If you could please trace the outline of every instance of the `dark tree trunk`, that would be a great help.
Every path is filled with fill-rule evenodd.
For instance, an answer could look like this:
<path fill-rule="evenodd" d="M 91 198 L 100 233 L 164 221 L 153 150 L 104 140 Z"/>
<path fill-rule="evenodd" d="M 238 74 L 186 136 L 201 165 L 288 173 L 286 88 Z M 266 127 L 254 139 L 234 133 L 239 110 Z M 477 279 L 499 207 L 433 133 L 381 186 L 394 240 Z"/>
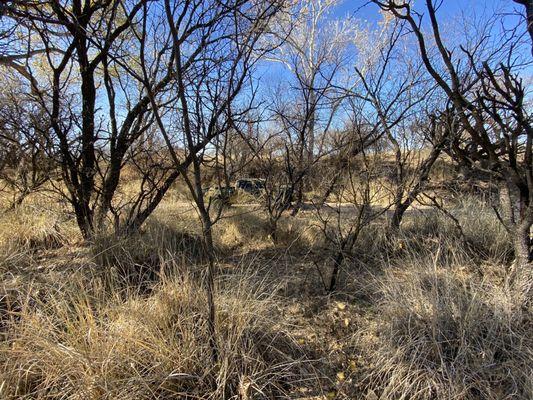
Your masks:
<path fill-rule="evenodd" d="M 212 234 L 212 224 L 211 219 L 207 211 L 201 213 L 201 215 L 203 226 L 203 234 L 205 249 L 208 260 L 208 264 L 206 274 L 206 291 L 208 310 L 208 322 L 209 346 L 210 346 L 213 363 L 217 363 L 219 358 L 218 347 L 216 340 L 216 311 L 214 299 L 215 253 Z"/>
<path fill-rule="evenodd" d="M 397 232 L 399 229 L 405 213 L 412 203 L 412 201 L 407 200 L 403 202 L 397 202 L 390 220 L 389 225 L 391 232 Z"/>
<path fill-rule="evenodd" d="M 296 197 L 293 208 L 291 214 L 293 217 L 297 215 L 301 208 L 303 203 L 303 181 L 302 179 L 297 186 L 296 191 Z"/>
<path fill-rule="evenodd" d="M 127 232 L 136 232 L 142 225 L 151 214 L 157 207 L 161 201 L 176 179 L 179 177 L 180 173 L 179 171 L 175 171 L 166 179 L 164 184 L 154 197 L 148 204 L 145 208 L 129 221 L 125 224 L 124 230 Z"/>
<path fill-rule="evenodd" d="M 91 201 L 94 194 L 94 177 L 96 169 L 95 144 L 95 129 L 94 124 L 95 102 L 96 94 L 95 92 L 94 79 L 92 71 L 82 71 L 82 85 L 81 89 L 83 98 L 82 125 L 82 147 L 80 171 L 80 186 L 78 192 L 78 205 L 83 221 L 84 229 L 94 230 L 93 217 L 93 211 L 91 207 Z"/>
<path fill-rule="evenodd" d="M 26 197 L 30 194 L 30 190 L 26 190 L 24 191 L 23 191 L 14 199 L 9 208 L 10 211 L 12 211 L 16 209 L 22 204 Z"/>
<path fill-rule="evenodd" d="M 338 275 L 341 267 L 344 260 L 344 252 L 342 248 L 336 255 L 333 261 L 333 270 L 330 278 L 330 282 L 328 290 L 330 292 L 332 292 L 336 290 Z"/>
<path fill-rule="evenodd" d="M 88 209 L 79 202 L 75 201 L 73 203 L 76 219 L 77 224 L 81 232 L 82 236 L 85 240 L 89 240 L 94 237 L 93 214 L 91 208 Z"/>

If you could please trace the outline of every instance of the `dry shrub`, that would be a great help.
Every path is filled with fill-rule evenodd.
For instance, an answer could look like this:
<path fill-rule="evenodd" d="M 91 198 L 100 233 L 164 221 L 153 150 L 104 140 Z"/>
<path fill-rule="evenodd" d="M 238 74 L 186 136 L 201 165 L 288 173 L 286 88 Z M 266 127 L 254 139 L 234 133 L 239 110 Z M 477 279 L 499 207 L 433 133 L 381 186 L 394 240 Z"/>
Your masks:
<path fill-rule="evenodd" d="M 269 398 L 283 395 L 297 365 L 291 357 L 297 350 L 292 340 L 281 332 L 272 332 L 275 323 L 271 320 L 271 299 L 263 293 L 269 293 L 247 272 L 217 281 L 217 341 L 220 347 L 220 361 L 215 365 L 211 362 L 205 316 L 207 312 L 202 288 L 189 276 L 184 274 L 176 278 L 165 278 L 149 297 L 141 297 L 132 290 L 121 294 L 103 289 L 102 285 L 87 287 L 71 287 L 49 296 L 47 300 L 24 305 L 8 329 L 7 337 L 0 347 L 2 370 L 0 374 L 0 392 L 3 398 L 74 399 L 114 399 L 199 398 L 224 399 L 238 395 L 253 398 Z"/>
<path fill-rule="evenodd" d="M 6 212 L 0 216 L 0 272 L 12 271 L 26 267 L 34 261 L 36 252 L 59 248 L 80 237 L 74 225 L 68 222 L 62 222 L 58 213 L 41 210 L 31 207 L 22 207 Z"/>
<path fill-rule="evenodd" d="M 241 247 L 245 245 L 252 247 L 261 247 L 269 243 L 268 234 L 268 226 L 266 218 L 257 212 L 248 210 L 244 210 L 241 212 L 229 211 L 227 215 L 216 224 L 214 230 L 214 240 L 222 247 L 230 248 L 237 247 Z"/>
<path fill-rule="evenodd" d="M 116 269 L 123 276 L 127 276 L 138 282 L 144 279 L 153 280 L 156 274 L 160 272 L 162 260 L 170 256 L 176 259 L 181 259 L 183 263 L 193 264 L 203 259 L 202 239 L 196 234 L 163 223 L 154 217 L 146 222 L 141 231 L 124 236 L 117 236 L 113 233 L 100 235 L 94 239 L 91 248 L 96 263 L 105 267 Z"/>
<path fill-rule="evenodd" d="M 498 220 L 493 210 L 484 203 L 473 197 L 464 197 L 456 205 L 450 206 L 448 211 L 455 217 L 459 225 L 449 217 L 435 209 L 412 210 L 403 223 L 401 235 L 395 239 L 399 241 L 405 249 L 404 254 L 414 254 L 426 256 L 433 254 L 439 249 L 440 256 L 446 258 L 456 258 L 458 250 L 463 254 L 466 263 L 480 263 L 488 261 L 498 264 L 509 263 L 513 257 L 511 240 L 505 229 Z"/>
<path fill-rule="evenodd" d="M 407 265 L 388 273 L 382 278 L 380 287 L 383 298 L 377 311 L 380 318 L 373 331 L 361 331 L 359 346 L 368 351 L 369 363 L 369 374 L 366 380 L 367 387 L 380 395 L 382 399 L 530 399 L 533 392 L 533 342 L 531 336 L 531 315 L 517 308 L 503 290 L 486 282 L 476 282 L 472 276 L 458 274 L 449 266 L 424 268 L 424 259 L 419 259 L 418 264 Z M 368 337 L 374 338 L 369 346 Z"/>
<path fill-rule="evenodd" d="M 66 237 L 61 231 L 57 214 L 53 214 L 49 212 L 40 212 L 32 209 L 24 208 L 19 208 L 13 211 L 7 212 L 2 216 L 0 223 L 0 244 L 11 246 L 16 246 L 20 249 L 32 250 L 58 248 L 66 243 Z"/>

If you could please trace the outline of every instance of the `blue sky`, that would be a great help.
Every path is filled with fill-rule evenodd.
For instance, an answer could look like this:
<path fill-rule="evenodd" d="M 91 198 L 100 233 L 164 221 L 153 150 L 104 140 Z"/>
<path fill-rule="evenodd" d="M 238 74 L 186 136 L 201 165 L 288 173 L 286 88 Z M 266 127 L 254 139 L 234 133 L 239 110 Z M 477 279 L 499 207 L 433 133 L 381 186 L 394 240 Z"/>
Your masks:
<path fill-rule="evenodd" d="M 437 12 L 437 16 L 443 28 L 442 32 L 446 33 L 450 31 L 451 35 L 445 35 L 445 40 L 453 46 L 464 37 L 460 32 L 464 22 L 478 26 L 482 26 L 485 21 L 497 15 L 501 15 L 505 28 L 510 29 L 521 23 L 520 28 L 522 32 L 526 31 L 525 24 L 518 13 L 523 13 L 523 7 L 511 0 L 489 0 L 485 1 L 473 0 L 443 0 Z M 269 62 L 261 62 L 258 67 L 256 78 L 259 77 L 259 97 L 263 99 L 268 103 L 279 94 L 276 90 L 279 86 L 287 87 L 292 77 L 290 73 L 281 63 Z M 344 0 L 330 12 L 329 19 L 341 19 L 348 16 L 373 25 L 382 19 L 377 5 L 370 3 L 366 0 Z M 415 9 L 423 13 L 425 9 L 425 0 L 415 0 Z M 498 32 L 490 32 L 497 42 L 501 36 Z M 533 75 L 531 66 L 527 66 L 525 71 L 526 75 Z M 529 37 L 525 35 L 525 39 L 529 42 Z M 423 18 L 426 23 L 428 18 Z M 281 91 L 281 96 L 286 92 Z M 502 29 L 498 26 L 497 30 Z"/>
<path fill-rule="evenodd" d="M 511 0 L 444 0 L 438 12 L 441 17 L 449 17 L 464 12 L 466 15 L 475 13 L 500 11 L 511 12 L 516 9 L 522 12 L 523 6 L 516 3 Z M 368 0 L 345 0 L 334 10 L 333 15 L 337 17 L 341 17 L 347 15 L 351 15 L 371 21 L 375 21 L 379 18 L 378 7 L 374 4 L 368 4 Z M 414 7 L 421 10 L 425 4 L 425 0 L 417 0 Z M 517 21 L 516 16 L 514 19 Z"/>
<path fill-rule="evenodd" d="M 496 14 L 501 15 L 506 28 L 514 27 L 521 22 L 521 30 L 525 31 L 525 24 L 518 13 L 524 13 L 523 6 L 516 3 L 511 0 L 443 0 L 437 12 L 437 16 L 439 20 L 443 25 L 454 20 L 454 19 L 484 21 Z M 335 19 L 340 19 L 347 16 L 367 22 L 372 25 L 377 23 L 381 18 L 378 6 L 366 0 L 344 0 L 331 11 L 328 18 Z M 267 90 L 271 89 L 279 82 L 289 77 L 288 73 L 281 64 L 271 62 L 261 63 L 258 71 L 261 78 L 261 83 Z M 415 0 L 414 4 L 414 8 L 422 13 L 425 9 L 425 0 Z"/>

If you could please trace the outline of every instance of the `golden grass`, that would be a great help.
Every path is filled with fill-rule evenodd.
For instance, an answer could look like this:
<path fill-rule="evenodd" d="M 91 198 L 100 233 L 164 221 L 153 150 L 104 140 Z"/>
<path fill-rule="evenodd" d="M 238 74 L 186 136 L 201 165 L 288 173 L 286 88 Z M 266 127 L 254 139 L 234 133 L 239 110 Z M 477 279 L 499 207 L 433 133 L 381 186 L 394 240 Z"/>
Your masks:
<path fill-rule="evenodd" d="M 362 329 L 358 334 L 358 345 L 363 348 L 368 360 L 365 382 L 366 388 L 386 399 L 497 399 L 510 398 L 525 399 L 530 398 L 533 391 L 532 361 L 533 357 L 533 341 L 528 333 L 532 325 L 531 315 L 523 312 L 514 305 L 512 298 L 500 288 L 486 281 L 477 279 L 470 274 L 462 274 L 449 265 L 438 265 L 438 261 L 417 259 L 415 263 L 401 265 L 387 272 L 386 276 L 379 280 L 379 289 L 383 296 L 377 310 L 379 318 L 374 326 Z"/>
<path fill-rule="evenodd" d="M 185 395 L 198 398 L 226 398 L 239 393 L 240 384 L 245 381 L 249 392 L 280 394 L 290 382 L 290 374 L 295 364 L 290 355 L 295 353 L 295 343 L 280 330 L 280 325 L 271 320 L 271 299 L 250 270 L 241 270 L 233 276 L 217 280 L 217 339 L 220 349 L 220 361 L 215 365 L 211 363 L 205 315 L 207 315 L 203 290 L 192 276 L 175 266 L 181 272 L 161 279 L 149 296 L 141 296 L 135 288 L 121 289 L 110 289 L 93 281 L 89 287 L 78 283 L 65 287 L 59 292 L 50 291 L 44 298 L 34 298 L 32 293 L 26 294 L 30 300 L 17 305 L 18 309 L 10 316 L 0 354 L 2 365 L 0 379 L 3 398 L 76 399 L 113 399 L 174 398 Z"/>
<path fill-rule="evenodd" d="M 205 267 L 197 215 L 188 202 L 166 199 L 138 234 L 120 238 L 102 232 L 91 244 L 82 244 L 73 219 L 43 200 L 29 198 L 23 207 L 0 217 L 0 273 L 3 279 L 0 296 L 0 399 L 125 399 L 184 398 L 199 399 L 312 398 L 295 393 L 294 387 L 302 384 L 321 399 L 329 392 L 331 398 L 432 399 L 529 399 L 533 389 L 533 349 L 530 311 L 517 308 L 501 284 L 504 267 L 513 258 L 508 236 L 488 207 L 471 197 L 456 204 L 453 212 L 463 227 L 464 238 L 446 216 L 429 210 L 408 212 L 400 233 L 394 239 L 388 236 L 381 219 L 364 228 L 343 269 L 341 293 L 320 297 L 321 282 L 312 280 L 317 268 L 305 260 L 323 257 L 326 268 L 330 254 L 311 211 L 280 219 L 278 244 L 271 243 L 265 213 L 242 206 L 230 207 L 213 229 L 220 266 L 216 282 L 217 338 L 221 358 L 218 364 L 211 363 L 206 322 L 207 308 L 202 284 Z M 338 295 L 346 310 L 360 310 L 361 315 L 343 317 L 336 328 L 321 312 L 321 303 L 339 300 Z M 331 356 L 330 338 L 345 360 L 359 360 L 353 371 L 349 361 L 339 382 L 337 362 Z M 297 331 L 327 333 L 311 350 L 312 334 L 296 342 L 291 337 Z M 285 316 L 285 310 L 306 305 L 310 307 L 298 322 Z M 313 372 L 302 360 L 319 357 L 323 370 Z M 288 299 L 276 294 L 277 284 L 288 289 Z M 294 264 L 278 265 L 284 252 Z M 323 384 L 322 374 L 330 374 L 329 383 Z M 335 337 L 339 330 L 348 336 Z M 302 273 L 301 282 L 292 279 Z M 267 254 L 274 254 L 270 265 Z"/>

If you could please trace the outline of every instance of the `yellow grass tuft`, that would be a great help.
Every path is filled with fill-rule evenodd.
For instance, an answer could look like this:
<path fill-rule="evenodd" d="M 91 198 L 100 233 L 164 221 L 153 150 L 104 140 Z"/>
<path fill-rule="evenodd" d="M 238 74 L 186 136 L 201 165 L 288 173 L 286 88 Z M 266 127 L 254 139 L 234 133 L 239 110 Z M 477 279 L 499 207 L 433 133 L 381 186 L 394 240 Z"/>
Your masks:
<path fill-rule="evenodd" d="M 258 286 L 253 275 L 242 271 L 236 276 L 218 280 L 216 295 L 218 312 L 217 321 L 217 338 L 220 348 L 220 361 L 215 365 L 211 362 L 205 317 L 206 309 L 203 289 L 187 274 L 166 278 L 147 296 L 136 295 L 134 290 L 120 293 L 99 287 L 75 286 L 19 306 L 19 309 L 10 321 L 0 352 L 3 367 L 0 377 L 3 398 L 94 399 L 106 398 L 145 399 L 187 396 L 224 399 L 237 394 L 242 381 L 246 381 L 249 393 L 280 395 L 290 382 L 290 370 L 294 364 L 290 354 L 296 352 L 294 342 L 280 331 L 273 331 L 275 324 L 270 318 L 271 299 L 262 295 L 266 290 Z M 285 348 L 285 352 L 275 350 Z"/>

